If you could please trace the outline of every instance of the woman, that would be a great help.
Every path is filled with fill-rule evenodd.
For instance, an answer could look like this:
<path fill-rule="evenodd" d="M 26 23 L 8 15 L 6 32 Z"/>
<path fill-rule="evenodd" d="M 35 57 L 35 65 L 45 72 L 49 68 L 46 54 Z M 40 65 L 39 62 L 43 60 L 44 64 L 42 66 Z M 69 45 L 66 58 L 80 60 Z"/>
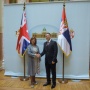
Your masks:
<path fill-rule="evenodd" d="M 37 41 L 35 37 L 32 37 L 30 41 L 30 45 L 28 47 L 28 52 L 29 58 L 28 62 L 29 60 L 28 65 L 28 74 L 30 75 L 31 81 L 31 87 L 33 88 L 35 84 L 37 84 L 36 80 L 35 82 L 35 76 L 37 72 L 37 75 L 40 71 L 40 58 L 37 57 L 37 55 L 39 52 L 39 47 L 37 45 Z"/>

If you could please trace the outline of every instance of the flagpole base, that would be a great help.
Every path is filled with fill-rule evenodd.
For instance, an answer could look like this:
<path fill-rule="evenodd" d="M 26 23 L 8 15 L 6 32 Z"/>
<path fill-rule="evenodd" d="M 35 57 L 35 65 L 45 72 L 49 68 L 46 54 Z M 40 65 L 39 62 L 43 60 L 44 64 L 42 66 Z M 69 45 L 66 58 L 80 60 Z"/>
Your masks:
<path fill-rule="evenodd" d="M 21 82 L 22 81 L 26 81 L 29 80 L 29 77 L 25 77 L 27 76 L 24 77 L 20 77 Z"/>
<path fill-rule="evenodd" d="M 68 83 L 68 80 L 66 79 L 58 79 L 58 82 L 63 84 Z"/>

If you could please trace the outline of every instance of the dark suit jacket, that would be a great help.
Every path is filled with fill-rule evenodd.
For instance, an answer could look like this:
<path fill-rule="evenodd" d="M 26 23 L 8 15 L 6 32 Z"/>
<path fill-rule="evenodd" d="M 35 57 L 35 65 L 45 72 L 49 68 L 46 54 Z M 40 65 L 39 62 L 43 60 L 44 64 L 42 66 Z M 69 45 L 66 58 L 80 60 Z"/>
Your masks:
<path fill-rule="evenodd" d="M 51 64 L 53 60 L 56 64 L 57 62 L 57 57 L 58 49 L 56 41 L 51 40 L 49 43 L 49 44 L 48 46 L 46 41 L 44 44 L 44 45 L 42 53 L 39 55 L 43 56 L 45 53 L 45 63 L 47 63 Z"/>

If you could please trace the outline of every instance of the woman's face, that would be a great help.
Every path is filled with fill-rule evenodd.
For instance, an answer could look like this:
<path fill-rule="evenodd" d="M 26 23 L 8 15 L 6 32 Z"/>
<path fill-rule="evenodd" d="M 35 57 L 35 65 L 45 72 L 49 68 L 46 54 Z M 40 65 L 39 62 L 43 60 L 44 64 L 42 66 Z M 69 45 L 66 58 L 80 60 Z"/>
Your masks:
<path fill-rule="evenodd" d="M 35 39 L 32 39 L 31 44 L 34 45 L 35 45 Z"/>

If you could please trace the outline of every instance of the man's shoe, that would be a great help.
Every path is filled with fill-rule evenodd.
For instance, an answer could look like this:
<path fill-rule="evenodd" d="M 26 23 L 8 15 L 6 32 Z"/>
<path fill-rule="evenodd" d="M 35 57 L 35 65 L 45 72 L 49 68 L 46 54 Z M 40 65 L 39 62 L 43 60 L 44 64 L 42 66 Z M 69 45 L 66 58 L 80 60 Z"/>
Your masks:
<path fill-rule="evenodd" d="M 42 85 L 45 86 L 52 84 L 49 82 L 46 82 L 46 83 Z"/>
<path fill-rule="evenodd" d="M 37 85 L 38 84 L 35 80 L 34 84 Z"/>
<path fill-rule="evenodd" d="M 31 88 L 34 88 L 34 85 L 31 85 Z"/>
<path fill-rule="evenodd" d="M 55 88 L 56 85 L 54 84 L 52 84 L 51 89 Z"/>

